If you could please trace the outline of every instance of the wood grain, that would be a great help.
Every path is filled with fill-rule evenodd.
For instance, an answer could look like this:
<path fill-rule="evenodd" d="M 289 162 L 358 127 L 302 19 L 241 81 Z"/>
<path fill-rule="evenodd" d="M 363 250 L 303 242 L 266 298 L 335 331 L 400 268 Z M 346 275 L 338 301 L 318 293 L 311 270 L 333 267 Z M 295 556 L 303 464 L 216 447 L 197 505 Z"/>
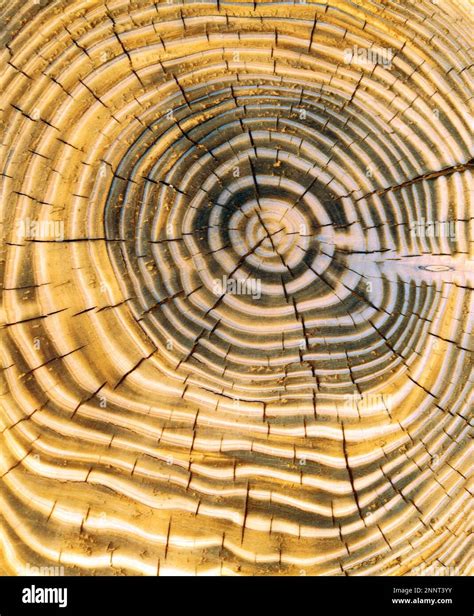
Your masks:
<path fill-rule="evenodd" d="M 35 567 L 58 567 L 67 575 L 121 574 L 306 575 L 468 575 L 472 572 L 470 423 L 472 415 L 472 118 L 472 17 L 466 0 L 279 2 L 161 2 L 117 0 L 0 1 L 1 206 L 3 223 L 0 448 L 0 572 L 21 575 Z"/>

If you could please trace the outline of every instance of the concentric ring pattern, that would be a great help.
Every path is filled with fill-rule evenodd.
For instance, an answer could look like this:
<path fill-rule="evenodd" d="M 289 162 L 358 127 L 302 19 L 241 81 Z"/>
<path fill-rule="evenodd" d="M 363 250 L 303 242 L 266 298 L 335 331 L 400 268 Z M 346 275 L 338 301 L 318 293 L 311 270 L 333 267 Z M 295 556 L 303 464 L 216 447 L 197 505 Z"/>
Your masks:
<path fill-rule="evenodd" d="M 4 227 L 0 519 L 0 569 L 18 575 L 34 567 L 63 567 L 66 574 L 404 575 L 431 572 L 466 575 L 471 572 L 469 428 L 472 406 L 472 140 L 469 111 L 473 60 L 468 3 L 460 0 L 284 2 L 152 2 L 145 0 L 2 1 L 1 82 L 2 136 L 0 159 Z"/>

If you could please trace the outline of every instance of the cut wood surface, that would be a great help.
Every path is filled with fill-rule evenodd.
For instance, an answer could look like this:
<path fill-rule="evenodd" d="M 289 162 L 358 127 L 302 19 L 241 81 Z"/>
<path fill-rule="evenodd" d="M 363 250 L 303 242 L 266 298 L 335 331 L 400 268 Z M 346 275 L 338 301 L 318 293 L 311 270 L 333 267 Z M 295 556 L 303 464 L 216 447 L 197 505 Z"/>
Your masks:
<path fill-rule="evenodd" d="M 40 571 L 79 575 L 235 574 L 248 575 L 470 575 L 472 497 L 471 470 L 473 263 L 472 119 L 468 110 L 473 98 L 472 14 L 467 0 L 330 0 L 319 2 L 152 2 L 148 0 L 0 0 L 0 204 L 3 221 L 0 408 L 0 573 L 14 575 Z"/>

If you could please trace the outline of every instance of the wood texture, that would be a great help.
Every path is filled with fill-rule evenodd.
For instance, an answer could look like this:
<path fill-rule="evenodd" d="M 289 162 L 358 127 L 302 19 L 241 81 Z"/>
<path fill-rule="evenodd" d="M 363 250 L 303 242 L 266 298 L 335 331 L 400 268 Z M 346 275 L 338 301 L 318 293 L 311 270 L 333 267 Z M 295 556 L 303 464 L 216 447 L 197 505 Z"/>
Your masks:
<path fill-rule="evenodd" d="M 472 409 L 472 138 L 468 103 L 472 102 L 472 18 L 467 1 L 332 1 L 316 3 L 166 2 L 111 0 L 3 1 L 0 57 L 2 257 L 3 307 L 0 436 L 0 572 L 19 575 L 38 567 L 58 567 L 67 575 L 119 574 L 370 575 L 469 575 L 472 566 L 469 420 Z"/>

